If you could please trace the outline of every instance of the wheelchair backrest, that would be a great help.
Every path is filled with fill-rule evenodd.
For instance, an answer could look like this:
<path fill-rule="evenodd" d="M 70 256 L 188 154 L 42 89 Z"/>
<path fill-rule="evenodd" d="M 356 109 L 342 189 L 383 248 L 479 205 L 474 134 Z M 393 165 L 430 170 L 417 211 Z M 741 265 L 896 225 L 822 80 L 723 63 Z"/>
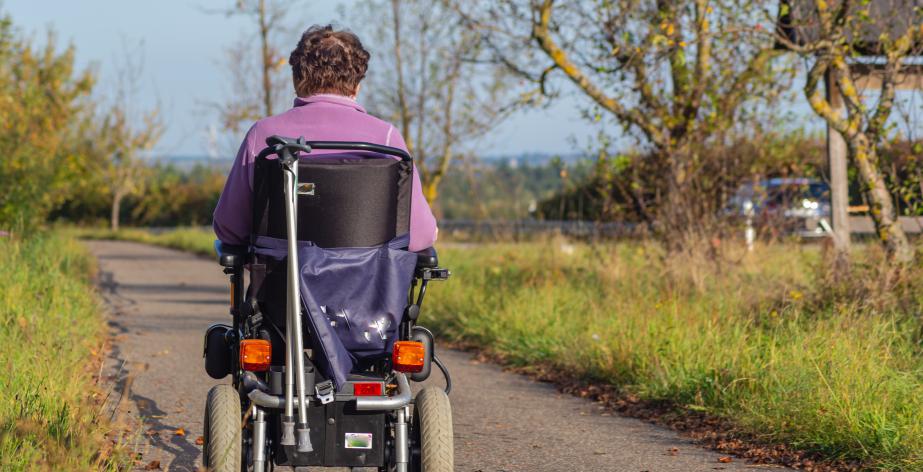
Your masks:
<path fill-rule="evenodd" d="M 371 153 L 355 153 L 312 155 L 303 153 L 299 159 L 298 200 L 297 205 L 298 223 L 297 232 L 299 241 L 310 241 L 323 248 L 351 247 L 368 247 L 381 245 L 409 231 L 411 191 L 413 166 L 411 162 Z M 255 162 L 253 216 L 255 235 L 286 239 L 283 179 L 281 167 L 274 159 L 261 158 Z"/>

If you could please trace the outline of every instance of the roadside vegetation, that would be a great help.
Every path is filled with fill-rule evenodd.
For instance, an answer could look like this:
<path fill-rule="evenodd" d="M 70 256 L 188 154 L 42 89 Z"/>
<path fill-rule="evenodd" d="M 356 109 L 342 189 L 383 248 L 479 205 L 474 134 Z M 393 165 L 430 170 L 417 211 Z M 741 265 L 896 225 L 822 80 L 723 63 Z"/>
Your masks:
<path fill-rule="evenodd" d="M 587 381 L 616 386 L 621 394 L 645 401 L 667 401 L 680 411 L 693 410 L 728 419 L 742 431 L 769 443 L 782 443 L 832 459 L 855 460 L 872 469 L 923 470 L 923 356 L 920 349 L 919 290 L 909 290 L 906 300 L 895 294 L 875 298 L 874 289 L 860 285 L 830 286 L 818 272 L 821 258 L 817 247 L 783 244 L 764 247 L 717 272 L 697 260 L 667 259 L 657 245 L 629 243 L 588 246 L 557 242 L 489 245 L 467 248 L 449 247 L 440 251 L 440 261 L 454 272 L 451 281 L 430 291 L 422 323 L 435 327 L 441 336 L 499 356 L 504 362 L 536 371 L 551 371 L 551 378 Z M 862 265 L 871 272 L 880 255 L 876 247 L 864 250 Z M 920 285 L 923 275 L 918 273 L 914 285 Z"/>
<path fill-rule="evenodd" d="M 41 234 L 24 240 L 0 236 L 0 300 L 0 337 L 6 341 L 0 345 L 4 372 L 0 379 L 0 470 L 116 470 L 128 460 L 106 437 L 112 427 L 102 411 L 102 400 L 107 394 L 94 382 L 100 368 L 105 330 L 104 315 L 91 282 L 94 265 L 90 256 L 77 241 L 54 234 Z"/>
<path fill-rule="evenodd" d="M 680 410 L 703 411 L 729 420 L 744 431 L 769 443 L 782 443 L 832 459 L 854 460 L 872 469 L 923 470 L 923 357 L 920 350 L 921 322 L 915 310 L 899 308 L 897 293 L 877 300 L 871 287 L 853 286 L 830 287 L 818 273 L 821 258 L 817 247 L 783 244 L 765 247 L 720 271 L 705 270 L 699 261 L 666 259 L 657 245 L 630 243 L 592 246 L 543 243 L 443 249 L 439 258 L 455 274 L 448 285 L 431 290 L 424 324 L 434 324 L 442 336 L 500 356 L 507 363 L 539 371 L 551 369 L 553 378 L 575 379 L 616 386 L 622 395 L 650 401 L 668 401 Z M 875 264 L 880 256 L 873 247 L 857 257 L 856 265 Z M 906 294 L 912 307 L 919 307 L 918 290 Z"/>
<path fill-rule="evenodd" d="M 559 238 L 525 243 L 498 243 L 469 246 L 441 244 L 440 262 L 454 273 L 450 281 L 430 289 L 422 324 L 435 329 L 440 337 L 496 357 L 508 364 L 564 381 L 582 381 L 615 387 L 620 396 L 640 401 L 665 403 L 678 412 L 695 411 L 728 420 L 740 432 L 765 444 L 786 444 L 825 459 L 846 461 L 881 470 L 923 470 L 923 352 L 920 348 L 923 325 L 917 314 L 923 304 L 923 273 L 915 272 L 907 285 L 884 294 L 873 282 L 885 256 L 877 245 L 861 247 L 854 256 L 855 279 L 845 282 L 828 279 L 821 247 L 791 243 L 758 245 L 753 253 L 726 251 L 732 259 L 719 269 L 710 261 L 668 256 L 659 244 L 638 242 L 574 243 Z M 214 234 L 204 229 L 187 228 L 153 234 L 139 229 L 116 232 L 79 230 L 83 237 L 139 241 L 210 255 Z"/>

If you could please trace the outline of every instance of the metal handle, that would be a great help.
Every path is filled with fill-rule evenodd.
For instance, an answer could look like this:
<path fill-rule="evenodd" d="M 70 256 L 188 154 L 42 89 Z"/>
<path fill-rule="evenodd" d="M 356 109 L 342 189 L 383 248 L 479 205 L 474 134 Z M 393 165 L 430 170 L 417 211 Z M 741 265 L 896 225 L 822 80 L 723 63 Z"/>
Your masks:
<path fill-rule="evenodd" d="M 307 144 L 314 149 L 367 151 L 399 157 L 406 162 L 412 162 L 412 158 L 408 152 L 398 148 L 365 142 L 333 141 L 308 141 Z"/>
<path fill-rule="evenodd" d="M 267 145 L 259 154 L 258 158 L 265 158 L 272 154 L 276 154 L 282 157 L 283 152 L 289 152 L 293 157 L 299 152 L 309 153 L 314 149 L 328 150 L 361 151 L 373 152 L 398 157 L 405 162 L 412 162 L 412 158 L 408 152 L 399 148 L 366 142 L 346 141 L 305 141 L 303 137 L 296 139 L 274 135 L 266 139 Z"/>

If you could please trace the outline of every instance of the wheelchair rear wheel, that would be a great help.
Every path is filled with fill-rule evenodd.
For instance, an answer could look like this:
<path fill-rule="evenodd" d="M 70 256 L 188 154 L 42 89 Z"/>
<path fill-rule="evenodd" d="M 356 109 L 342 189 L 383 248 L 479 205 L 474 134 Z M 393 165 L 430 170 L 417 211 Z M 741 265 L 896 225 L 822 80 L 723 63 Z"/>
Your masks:
<path fill-rule="evenodd" d="M 207 470 L 213 472 L 241 472 L 241 448 L 241 415 L 240 398 L 238 393 L 231 385 L 218 385 L 211 388 L 208 394 L 205 411 L 204 422 L 204 441 L 203 462 Z"/>
<path fill-rule="evenodd" d="M 415 398 L 412 428 L 413 453 L 411 459 L 411 470 L 415 472 L 453 472 L 454 466 L 453 431 L 451 406 L 448 397 L 444 391 L 437 387 L 428 387 L 421 390 Z"/>

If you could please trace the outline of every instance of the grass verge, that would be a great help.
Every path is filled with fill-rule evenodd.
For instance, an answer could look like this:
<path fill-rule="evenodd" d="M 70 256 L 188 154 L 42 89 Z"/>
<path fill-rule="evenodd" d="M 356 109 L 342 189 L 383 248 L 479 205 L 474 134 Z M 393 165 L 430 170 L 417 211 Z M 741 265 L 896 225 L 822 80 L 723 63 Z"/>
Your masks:
<path fill-rule="evenodd" d="M 185 227 L 156 232 L 156 233 L 140 228 L 130 228 L 113 231 L 108 229 L 67 227 L 64 231 L 79 238 L 84 239 L 117 240 L 138 242 L 172 248 L 204 256 L 214 256 L 214 243 L 215 237 L 212 232 L 201 228 L 189 228 Z"/>
<path fill-rule="evenodd" d="M 422 322 L 452 341 L 474 346 L 520 368 L 561 372 L 567 377 L 613 386 L 624 397 L 672 405 L 675 411 L 726 419 L 738 431 L 767 444 L 785 444 L 827 460 L 840 460 L 879 470 L 923 470 L 923 324 L 913 308 L 868 303 L 860 291 L 829 292 L 817 275 L 821 261 L 816 247 L 785 244 L 762 248 L 719 271 L 703 268 L 702 261 L 666 259 L 654 244 L 625 243 L 590 246 L 547 241 L 530 243 L 442 247 L 439 259 L 455 273 L 448 283 L 431 288 Z M 111 236 L 209 253 L 213 236 L 207 231 L 183 230 L 153 236 L 131 231 Z"/>
<path fill-rule="evenodd" d="M 0 238 L 0 329 L 0 358 L 5 366 L 0 381 L 0 470 L 116 470 L 128 460 L 107 438 L 110 427 L 100 411 L 99 391 L 93 380 L 98 371 L 105 330 L 101 307 L 92 286 L 93 260 L 82 246 L 72 239 L 56 234 L 41 234 L 22 240 L 6 237 Z"/>
<path fill-rule="evenodd" d="M 525 245 L 497 245 L 441 250 L 441 262 L 456 273 L 446 286 L 432 289 L 422 323 L 431 324 L 445 337 L 486 348 L 516 366 L 556 370 L 569 376 L 618 387 L 619 394 L 648 401 L 668 402 L 680 410 L 700 412 L 730 420 L 740 430 L 767 443 L 784 443 L 827 459 L 855 462 L 874 470 L 923 470 L 923 368 L 920 350 L 921 323 L 913 313 L 872 309 L 861 300 L 826 300 L 814 277 L 819 258 L 818 251 L 792 244 L 766 248 L 721 271 L 702 270 L 694 261 L 665 261 L 656 248 L 638 243 L 585 247 L 550 242 Z"/>

